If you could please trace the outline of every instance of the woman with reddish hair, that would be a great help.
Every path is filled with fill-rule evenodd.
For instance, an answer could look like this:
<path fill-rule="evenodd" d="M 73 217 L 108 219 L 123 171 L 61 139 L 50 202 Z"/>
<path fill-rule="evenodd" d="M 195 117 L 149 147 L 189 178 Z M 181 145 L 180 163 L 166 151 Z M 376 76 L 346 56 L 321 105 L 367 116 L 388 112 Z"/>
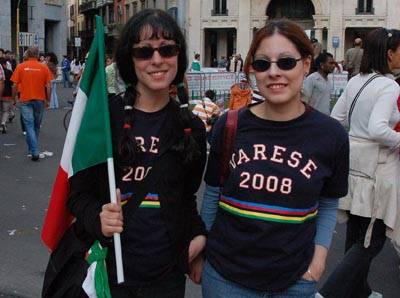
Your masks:
<path fill-rule="evenodd" d="M 272 20 L 256 33 L 247 56 L 244 70 L 248 78 L 253 74 L 259 90 L 265 101 L 240 109 L 238 113 L 237 128 L 229 164 L 229 174 L 222 185 L 219 178 L 220 161 L 224 151 L 223 138 L 226 114 L 217 122 L 213 134 L 205 180 L 207 184 L 202 209 L 202 216 L 209 231 L 205 253 L 206 259 L 202 273 L 203 298 L 230 297 L 314 297 L 317 283 L 324 271 L 327 254 L 336 220 L 337 199 L 347 194 L 348 156 L 348 135 L 337 121 L 313 109 L 303 102 L 301 92 L 303 81 L 309 71 L 313 52 L 312 46 L 305 32 L 296 24 L 287 20 Z M 202 271 L 202 260 L 197 260 L 196 272 Z"/>

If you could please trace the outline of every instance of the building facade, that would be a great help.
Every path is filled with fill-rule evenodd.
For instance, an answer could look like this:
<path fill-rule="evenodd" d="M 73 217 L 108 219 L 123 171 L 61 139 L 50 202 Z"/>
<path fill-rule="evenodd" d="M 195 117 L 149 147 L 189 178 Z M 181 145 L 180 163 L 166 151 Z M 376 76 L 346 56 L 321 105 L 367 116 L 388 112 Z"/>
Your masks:
<path fill-rule="evenodd" d="M 346 50 L 351 47 L 355 38 L 360 37 L 364 39 L 370 30 L 377 27 L 400 28 L 400 0 L 351 0 L 345 1 L 325 0 L 196 0 L 189 0 L 186 4 L 186 34 L 190 53 L 200 52 L 203 65 L 209 67 L 214 59 L 219 59 L 223 56 L 228 57 L 236 53 L 240 53 L 245 56 L 249 48 L 253 36 L 257 29 L 263 26 L 268 19 L 286 17 L 295 21 L 303 27 L 310 36 L 315 38 L 322 43 L 324 49 L 332 53 L 338 61 L 342 60 Z M 339 41 L 339 45 L 335 48 L 332 40 Z"/>
<path fill-rule="evenodd" d="M 94 36 L 95 24 L 95 15 L 102 16 L 106 36 L 105 39 L 107 53 L 112 54 L 118 37 L 124 25 L 128 20 L 132 16 L 143 9 L 150 8 L 156 8 L 169 11 L 173 16 L 177 17 L 177 8 L 178 2 L 183 0 L 174 1 L 160 0 L 69 0 L 69 22 L 68 51 L 70 56 L 75 56 L 79 53 L 80 57 L 86 53 L 89 48 Z M 74 45 L 75 37 L 79 37 L 81 41 L 81 45 L 79 49 Z"/>
<path fill-rule="evenodd" d="M 19 17 L 19 31 L 37 34 L 38 39 L 34 43 L 38 45 L 41 52 L 54 52 L 60 58 L 66 52 L 67 32 L 67 18 L 65 1 L 61 0 L 2 0 L 2 6 L 0 10 L 0 28 L 8 30 L 0 30 L 0 47 L 15 52 L 17 47 L 16 24 L 16 14 L 18 3 L 20 12 Z M 21 46 L 19 55 L 21 58 L 24 48 Z"/>

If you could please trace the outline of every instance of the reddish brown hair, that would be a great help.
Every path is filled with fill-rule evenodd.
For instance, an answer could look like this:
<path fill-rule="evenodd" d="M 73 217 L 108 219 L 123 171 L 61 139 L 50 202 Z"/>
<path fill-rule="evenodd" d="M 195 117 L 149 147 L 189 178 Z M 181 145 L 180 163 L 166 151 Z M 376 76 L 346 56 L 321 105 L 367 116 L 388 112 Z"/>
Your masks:
<path fill-rule="evenodd" d="M 301 27 L 295 23 L 289 20 L 285 19 L 277 19 L 268 21 L 265 26 L 257 31 L 254 37 L 249 50 L 246 58 L 244 67 L 244 71 L 248 79 L 250 66 L 253 61 L 255 53 L 264 38 L 270 37 L 276 33 L 283 35 L 293 43 L 300 54 L 302 58 L 313 56 L 313 47 L 310 40 Z"/>

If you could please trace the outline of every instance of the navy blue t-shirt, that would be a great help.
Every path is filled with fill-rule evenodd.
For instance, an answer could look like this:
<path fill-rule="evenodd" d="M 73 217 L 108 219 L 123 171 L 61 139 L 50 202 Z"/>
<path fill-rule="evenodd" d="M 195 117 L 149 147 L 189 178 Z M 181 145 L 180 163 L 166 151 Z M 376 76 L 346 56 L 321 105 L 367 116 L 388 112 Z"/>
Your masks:
<path fill-rule="evenodd" d="M 238 128 L 233 152 L 230 162 L 230 174 L 225 183 L 220 197 L 217 215 L 207 240 L 206 257 L 215 270 L 227 279 L 256 290 L 280 291 L 287 288 L 298 280 L 306 271 L 314 253 L 315 219 L 318 213 L 318 201 L 319 197 L 339 198 L 347 194 L 348 162 L 349 146 L 347 133 L 337 121 L 307 106 L 305 113 L 296 119 L 283 122 L 269 121 L 256 116 L 247 108 L 239 112 Z M 216 123 L 205 180 L 209 185 L 219 186 L 220 151 L 222 144 L 222 133 L 226 120 L 226 114 Z"/>
<path fill-rule="evenodd" d="M 160 131 L 165 122 L 167 114 L 167 106 L 161 110 L 153 113 L 148 113 L 137 110 L 133 110 L 134 116 L 133 131 L 133 135 L 141 147 L 142 151 L 139 155 L 134 165 L 126 167 L 122 170 L 121 181 L 118 181 L 118 186 L 121 190 L 124 221 L 124 229 L 121 235 L 122 252 L 124 263 L 125 281 L 125 285 L 129 285 L 134 286 L 146 284 L 152 281 L 162 278 L 164 274 L 173 268 L 174 264 L 171 239 L 169 235 L 161 212 L 158 194 L 150 187 L 150 191 L 140 205 L 136 210 L 132 210 L 130 202 L 135 200 L 135 190 L 141 187 L 141 182 L 151 170 L 155 158 L 158 154 L 160 142 Z"/>

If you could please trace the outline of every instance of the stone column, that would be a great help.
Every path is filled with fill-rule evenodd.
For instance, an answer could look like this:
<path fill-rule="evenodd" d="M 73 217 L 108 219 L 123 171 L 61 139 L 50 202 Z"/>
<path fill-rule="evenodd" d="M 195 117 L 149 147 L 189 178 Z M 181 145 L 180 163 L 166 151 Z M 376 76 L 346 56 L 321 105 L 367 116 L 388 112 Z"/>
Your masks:
<path fill-rule="evenodd" d="M 322 44 L 323 44 L 323 28 L 317 28 L 313 29 L 315 30 L 315 37 L 318 41 L 319 42 Z"/>
<path fill-rule="evenodd" d="M 249 49 L 252 38 L 251 25 L 251 0 L 238 0 L 239 5 L 238 10 L 238 17 L 237 40 L 237 53 L 240 53 L 242 56 L 242 58 L 246 56 Z"/>
<path fill-rule="evenodd" d="M 0 28 L 10 28 L 10 30 L 0 30 L 0 48 L 7 49 L 5 50 L 10 50 L 15 49 L 16 45 L 15 44 L 11 45 L 11 30 L 16 31 L 15 26 L 13 29 L 11 26 L 11 5 L 10 0 L 7 0 L 3 1 L 2 6 L 0 10 Z M 15 40 L 14 43 L 16 43 Z"/>
<path fill-rule="evenodd" d="M 343 11 L 344 7 L 342 1 L 330 1 L 330 17 L 328 31 L 327 50 L 334 55 L 335 54 L 335 50 L 332 46 L 332 37 L 337 35 L 340 39 L 340 43 L 339 46 L 336 50 L 336 56 L 336 60 L 339 61 L 343 59 L 344 44 L 344 37 L 343 18 Z"/>
<path fill-rule="evenodd" d="M 200 53 L 201 57 L 201 61 L 205 61 L 204 60 L 204 55 L 203 46 L 204 42 L 203 30 L 201 24 L 201 0 L 192 0 L 188 2 L 186 7 L 188 10 L 187 14 L 188 18 L 187 34 L 186 38 L 188 46 L 188 54 L 189 66 L 193 56 L 193 52 Z M 203 62 L 201 63 L 203 66 Z"/>

